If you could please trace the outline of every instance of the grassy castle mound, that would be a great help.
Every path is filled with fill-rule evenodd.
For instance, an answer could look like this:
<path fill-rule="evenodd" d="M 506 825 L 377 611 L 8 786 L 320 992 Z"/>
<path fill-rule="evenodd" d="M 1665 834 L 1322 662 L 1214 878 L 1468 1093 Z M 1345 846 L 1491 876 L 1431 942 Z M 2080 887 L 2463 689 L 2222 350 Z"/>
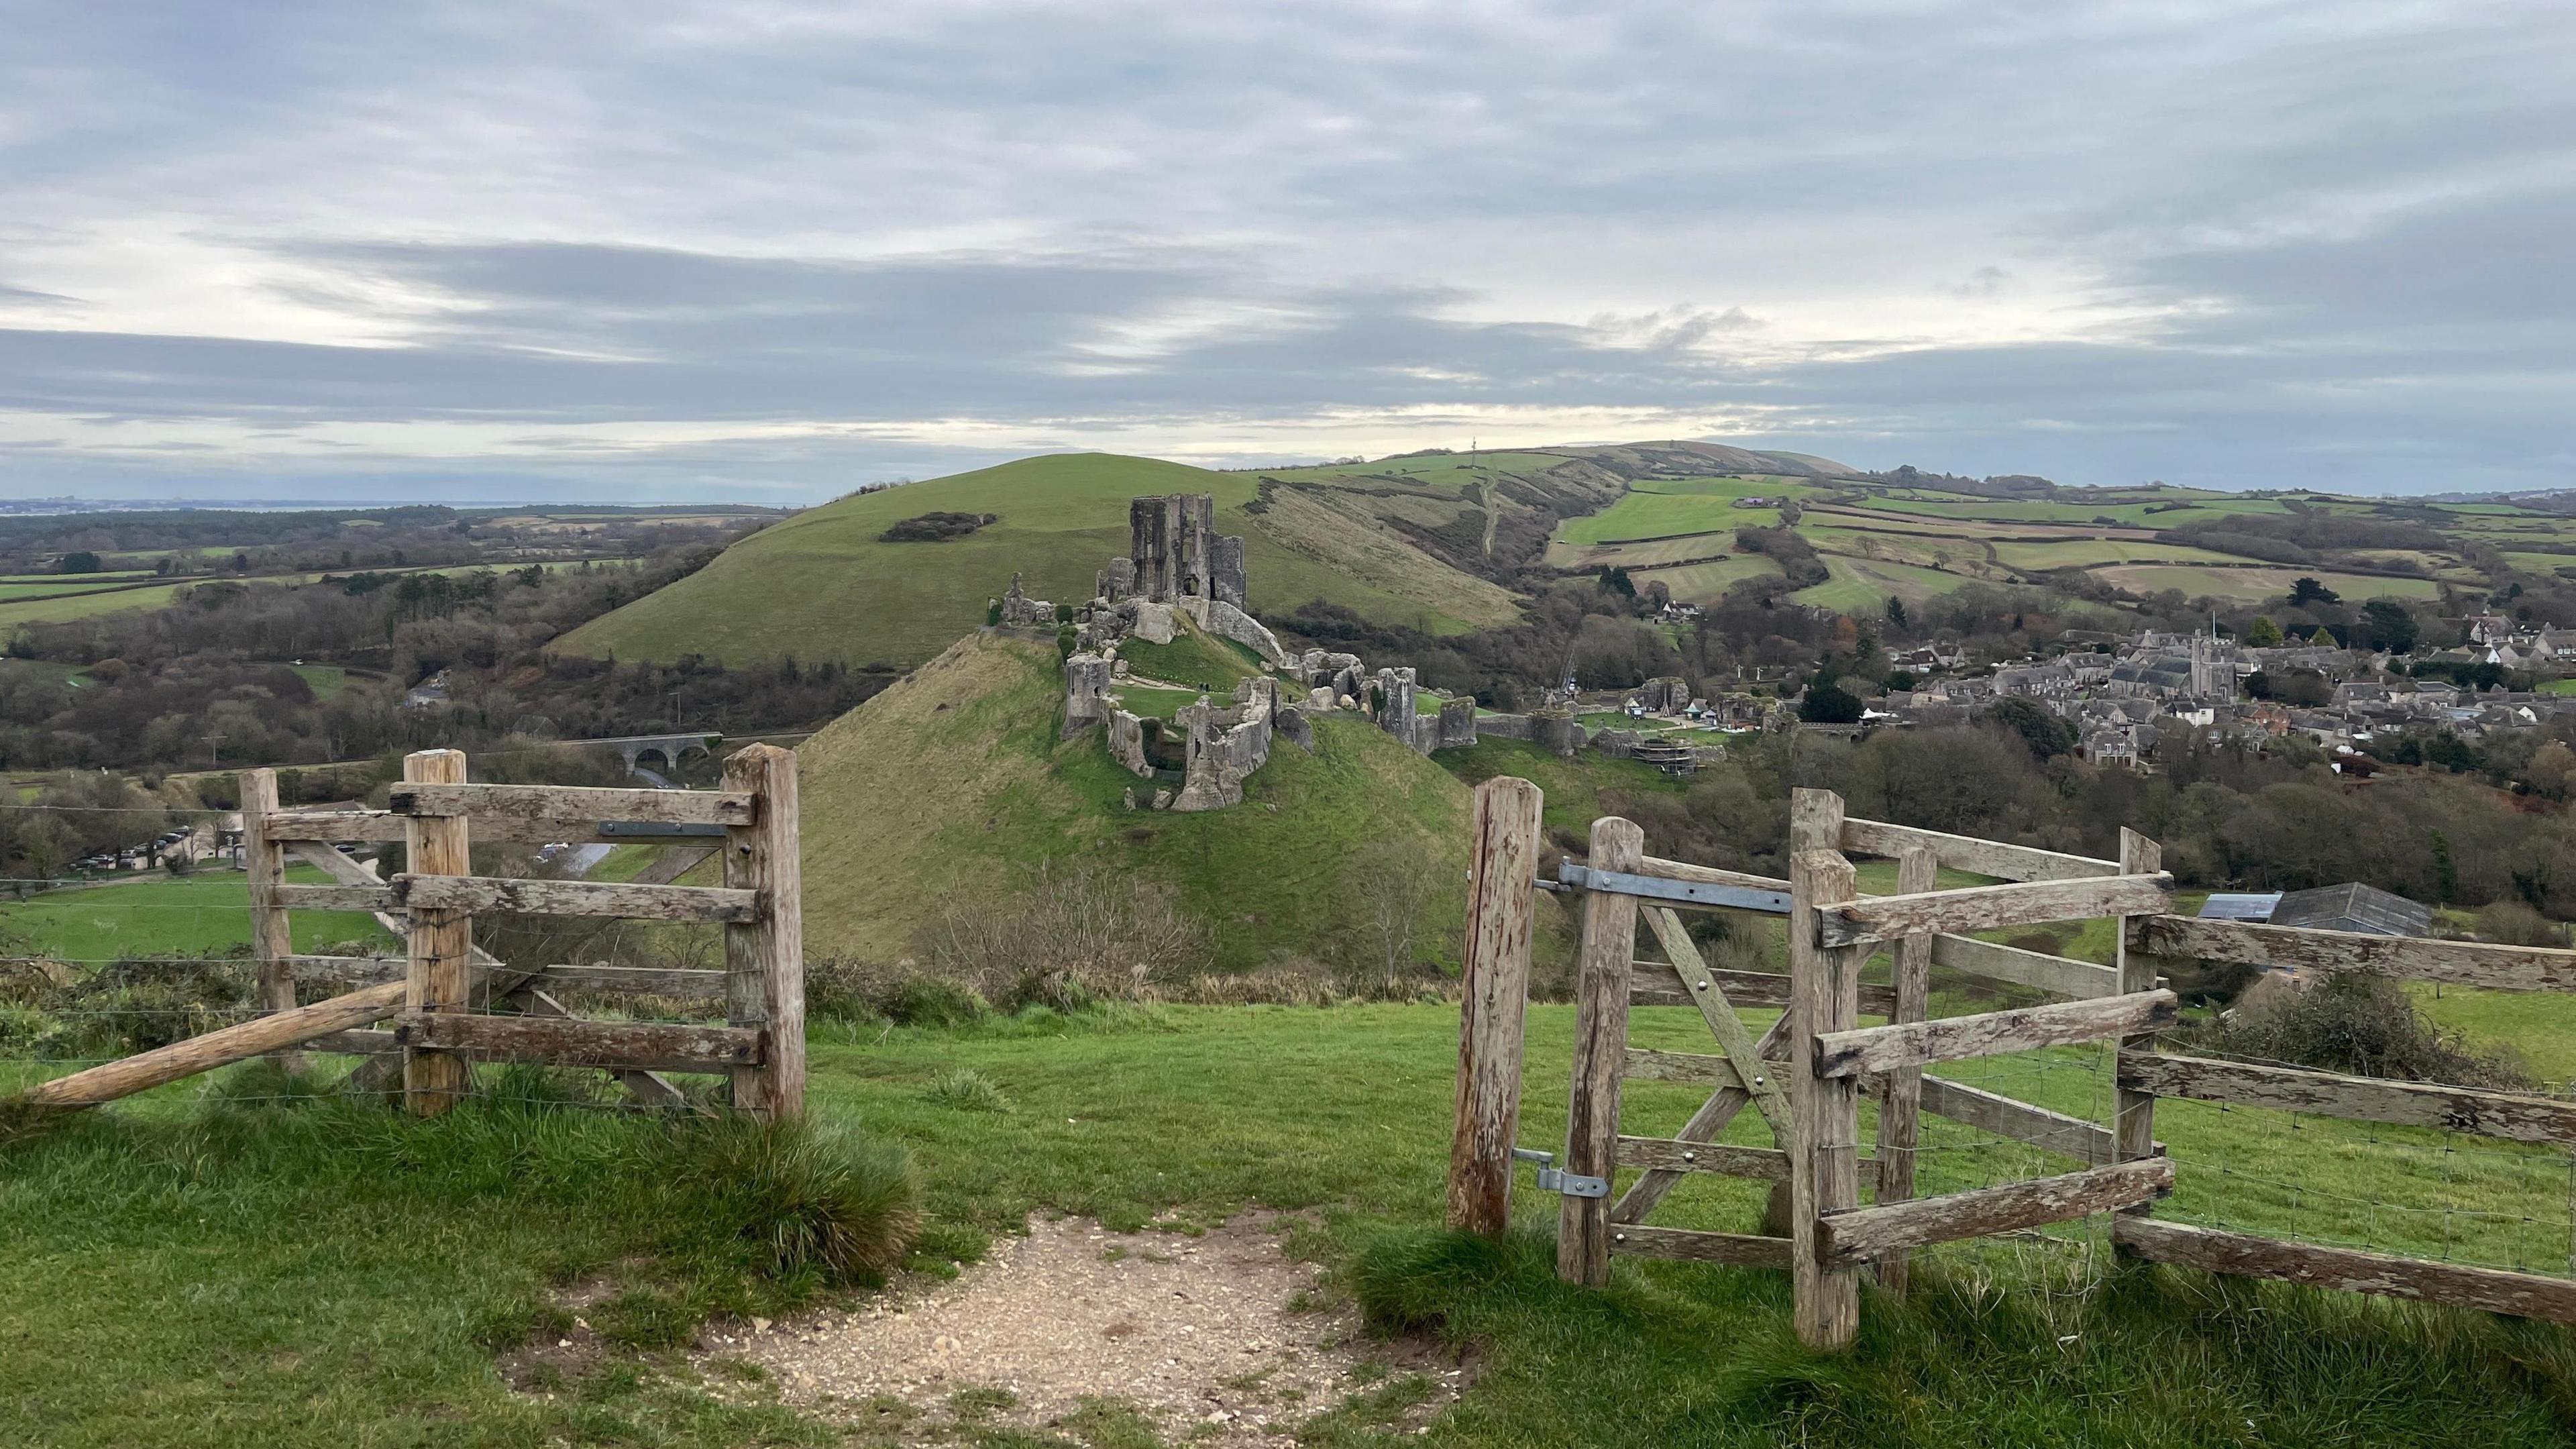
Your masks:
<path fill-rule="evenodd" d="M 1208 930 L 1213 970 L 1236 973 L 1295 958 L 1328 962 L 1347 950 L 1369 907 L 1353 896 L 1353 865 L 1398 850 L 1422 862 L 1430 888 L 1413 932 L 1418 954 L 1453 971 L 1463 915 L 1470 792 L 1443 768 L 1356 717 L 1317 718 L 1313 754 L 1282 740 L 1246 783 L 1243 805 L 1200 815 L 1125 809 L 1126 791 L 1148 799 L 1154 787 L 1116 766 L 1097 731 L 1060 741 L 1061 671 L 1053 648 L 1029 641 L 974 633 L 801 746 L 807 955 L 889 962 L 915 954 L 918 935 L 952 909 L 989 910 L 1034 887 L 1042 869 L 1093 868 L 1169 890 L 1173 904 Z"/>

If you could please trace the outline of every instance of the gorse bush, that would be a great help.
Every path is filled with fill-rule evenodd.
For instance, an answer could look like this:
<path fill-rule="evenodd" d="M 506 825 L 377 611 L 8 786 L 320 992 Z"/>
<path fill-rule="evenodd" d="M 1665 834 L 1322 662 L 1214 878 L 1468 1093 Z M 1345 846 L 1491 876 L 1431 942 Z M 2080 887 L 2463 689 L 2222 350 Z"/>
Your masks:
<path fill-rule="evenodd" d="M 2508 1055 L 2473 1051 L 2459 1033 L 2442 1031 L 2425 1018 L 2397 980 L 2372 973 L 2351 971 L 2331 974 L 2303 987 L 2277 977 L 2248 992 L 2239 1007 L 2212 1022 L 2185 1024 L 2173 1034 L 2191 1047 L 2366 1076 L 2524 1090 L 2533 1085 L 2529 1072 Z"/>

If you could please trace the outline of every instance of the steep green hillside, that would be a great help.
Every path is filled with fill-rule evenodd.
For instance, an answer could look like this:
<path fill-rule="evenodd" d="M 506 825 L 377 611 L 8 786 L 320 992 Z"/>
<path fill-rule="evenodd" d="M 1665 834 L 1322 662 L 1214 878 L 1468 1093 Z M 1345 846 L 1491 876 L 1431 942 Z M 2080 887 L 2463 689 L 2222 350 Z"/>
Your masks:
<path fill-rule="evenodd" d="M 1462 914 L 1468 790 L 1444 770 L 1355 719 L 1319 721 L 1315 755 L 1282 741 L 1247 784 L 1245 804 L 1220 812 L 1186 815 L 1120 809 L 1121 792 L 1136 781 L 1110 761 L 1098 733 L 1059 743 L 1060 674 L 1051 648 L 974 634 L 800 747 L 807 953 L 885 961 L 911 954 L 916 931 L 953 905 L 971 908 L 1025 883 L 1042 863 L 1092 865 L 1173 887 L 1180 906 L 1212 928 L 1218 969 L 1245 970 L 1287 953 L 1321 956 L 1350 933 L 1356 908 L 1345 886 L 1351 861 L 1380 837 L 1409 842 L 1438 864 L 1441 889 L 1418 932 L 1427 955 L 1454 963 Z"/>
<path fill-rule="evenodd" d="M 1293 489 L 1290 502 L 1263 502 L 1257 477 L 1106 454 L 1050 455 L 840 500 L 787 520 L 736 544 L 700 573 L 577 629 L 557 646 L 571 653 L 665 660 L 693 652 L 732 662 L 778 656 L 909 666 L 929 659 L 983 620 L 986 604 L 1020 570 L 1032 595 L 1064 602 L 1090 598 L 1100 565 L 1129 550 L 1128 503 L 1134 496 L 1178 492 L 1213 493 L 1220 532 L 1243 535 L 1254 607 L 1281 610 L 1318 598 L 1382 619 L 1448 632 L 1506 622 L 1516 613 L 1509 591 L 1429 557 L 1388 524 L 1329 511 Z M 937 542 L 880 542 L 878 535 L 900 520 L 934 512 L 991 513 L 999 518 L 970 534 Z"/>

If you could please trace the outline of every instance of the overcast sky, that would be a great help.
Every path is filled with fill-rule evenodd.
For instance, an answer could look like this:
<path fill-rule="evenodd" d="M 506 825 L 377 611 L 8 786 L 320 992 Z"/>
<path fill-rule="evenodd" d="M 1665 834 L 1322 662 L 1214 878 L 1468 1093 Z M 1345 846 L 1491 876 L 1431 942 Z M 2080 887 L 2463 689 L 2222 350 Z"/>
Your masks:
<path fill-rule="evenodd" d="M 1038 451 L 1103 448 L 1226 465 L 1453 446 L 1681 437 L 1756 439 L 1868 466 L 2046 474 L 2065 482 L 2438 490 L 2576 485 L 2576 7 L 2559 4 L 1970 3 L 1294 4 L 727 3 L 0 3 L 0 495 L 802 501 Z"/>

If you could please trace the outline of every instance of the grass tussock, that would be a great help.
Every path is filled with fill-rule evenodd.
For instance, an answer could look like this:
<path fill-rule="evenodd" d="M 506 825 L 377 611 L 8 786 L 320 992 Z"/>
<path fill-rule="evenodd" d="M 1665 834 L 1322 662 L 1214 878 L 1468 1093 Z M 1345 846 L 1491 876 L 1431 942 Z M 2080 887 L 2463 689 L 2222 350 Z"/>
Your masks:
<path fill-rule="evenodd" d="M 940 1072 L 925 1091 L 925 1096 L 933 1102 L 960 1110 L 994 1113 L 1007 1113 L 1013 1110 L 1013 1103 L 1003 1090 L 981 1073 L 969 1067 Z"/>
<path fill-rule="evenodd" d="M 1866 1290 L 1859 1343 L 1846 1355 L 1817 1355 L 1798 1343 L 1787 1316 L 1787 1283 L 1777 1275 L 1678 1265 L 1623 1263 L 1609 1291 L 1572 1290 L 1554 1279 L 1552 1242 L 1532 1234 L 1501 1242 L 1417 1229 L 1385 1234 L 1361 1250 L 1347 1280 L 1377 1332 L 1430 1332 L 1454 1343 L 1511 1344 L 1513 1356 L 1447 1423 L 1458 1439 L 1509 1441 L 1509 1426 L 1546 1413 L 1592 1425 L 1588 1442 L 1868 1449 L 1893 1444 L 1982 1449 L 2001 1444 L 2364 1445 L 2419 1449 L 2561 1445 L 2576 1428 L 2576 1340 L 2557 1327 L 2407 1303 L 2097 1259 L 2007 1274 L 1935 1260 L 1917 1267 L 1914 1291 L 1903 1300 Z"/>

